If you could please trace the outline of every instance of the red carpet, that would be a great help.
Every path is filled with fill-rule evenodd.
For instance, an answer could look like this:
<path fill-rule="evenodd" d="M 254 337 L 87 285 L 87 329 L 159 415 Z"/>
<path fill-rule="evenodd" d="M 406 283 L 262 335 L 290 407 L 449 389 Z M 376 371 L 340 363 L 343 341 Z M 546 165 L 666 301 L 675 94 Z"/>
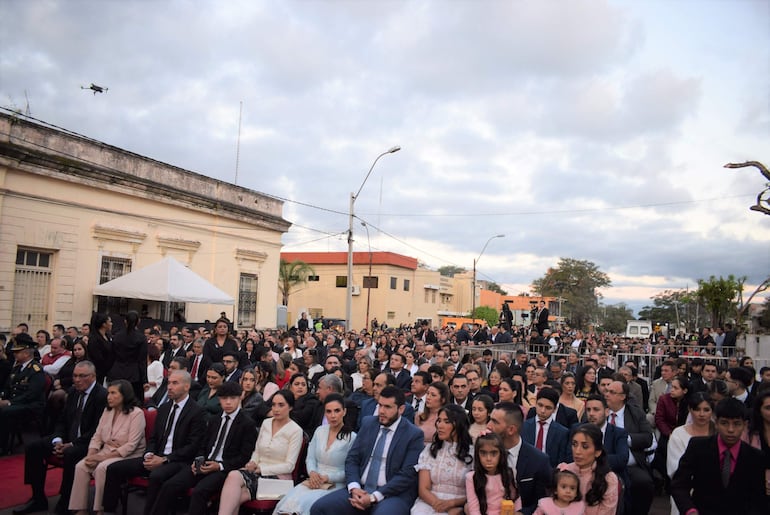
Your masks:
<path fill-rule="evenodd" d="M 0 509 L 4 509 L 20 505 L 28 501 L 31 496 L 31 488 L 23 483 L 24 473 L 24 454 L 17 454 L 9 457 L 0 458 Z M 49 469 L 46 477 L 45 492 L 48 497 L 58 495 L 61 483 L 62 469 L 58 468 Z"/>

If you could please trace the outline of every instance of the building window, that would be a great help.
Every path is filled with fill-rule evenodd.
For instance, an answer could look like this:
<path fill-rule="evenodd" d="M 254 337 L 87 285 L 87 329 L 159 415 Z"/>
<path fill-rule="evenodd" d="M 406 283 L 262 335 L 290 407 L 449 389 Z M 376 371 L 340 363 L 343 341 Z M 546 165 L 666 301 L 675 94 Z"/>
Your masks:
<path fill-rule="evenodd" d="M 239 327 L 253 327 L 256 323 L 257 295 L 258 277 L 254 274 L 241 273 L 239 284 L 238 306 L 237 323 Z"/>
<path fill-rule="evenodd" d="M 387 319 L 390 320 L 394 320 L 396 316 L 396 313 L 393 311 L 388 311 L 387 314 Z"/>
<path fill-rule="evenodd" d="M 409 291 L 410 289 L 410 280 L 404 278 L 403 291 Z"/>
<path fill-rule="evenodd" d="M 319 276 L 317 275 L 311 275 L 307 277 L 308 282 L 318 282 L 319 280 Z"/>
<path fill-rule="evenodd" d="M 437 295 L 436 294 L 436 290 L 431 290 L 431 303 L 435 304 L 436 302 Z"/>
<path fill-rule="evenodd" d="M 395 290 L 397 289 L 397 277 L 390 277 L 390 289 Z"/>
<path fill-rule="evenodd" d="M 374 288 L 374 289 L 378 288 L 378 276 L 364 276 L 363 279 L 363 287 L 366 288 Z"/>
<path fill-rule="evenodd" d="M 347 276 L 336 276 L 335 285 L 338 288 L 346 288 L 347 286 Z"/>
<path fill-rule="evenodd" d="M 123 258 L 108 256 L 102 256 L 99 280 L 99 284 L 103 284 L 117 278 L 124 276 L 132 271 L 132 260 L 129 258 Z M 125 313 L 129 309 L 128 305 L 129 299 L 118 297 L 97 296 L 97 311 L 101 313 Z"/>
<path fill-rule="evenodd" d="M 424 292 L 424 303 L 426 303 L 427 304 L 429 300 L 429 290 L 425 289 Z"/>
<path fill-rule="evenodd" d="M 41 251 L 22 249 L 17 249 L 12 316 L 13 324 L 24 322 L 30 326 L 33 335 L 35 331 L 48 327 L 48 312 L 50 293 L 50 283 L 52 275 L 53 253 Z"/>

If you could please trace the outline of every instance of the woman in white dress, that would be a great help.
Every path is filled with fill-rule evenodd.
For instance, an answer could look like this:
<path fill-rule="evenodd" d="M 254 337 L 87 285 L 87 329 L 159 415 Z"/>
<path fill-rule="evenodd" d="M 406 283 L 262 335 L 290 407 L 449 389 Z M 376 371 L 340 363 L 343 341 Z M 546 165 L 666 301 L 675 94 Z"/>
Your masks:
<path fill-rule="evenodd" d="M 450 404 L 440 408 L 436 421 L 436 432 L 432 444 L 426 446 L 420 455 L 415 468 L 418 472 L 418 498 L 410 511 L 411 515 L 424 515 L 443 514 L 460 515 L 466 502 L 465 476 L 472 469 L 473 455 L 467 413 L 459 406 Z"/>
<path fill-rule="evenodd" d="M 163 381 L 164 375 L 164 369 L 163 364 L 160 360 L 160 351 L 155 345 L 149 345 L 147 355 L 147 382 L 144 386 L 144 401 L 151 399 Z"/>
<path fill-rule="evenodd" d="M 691 395 L 688 400 L 688 406 L 691 422 L 675 428 L 670 435 L 667 452 L 667 475 L 672 478 L 678 468 L 680 460 L 688 445 L 689 441 L 692 437 L 711 436 L 714 432 L 714 424 L 712 420 L 713 410 L 713 405 L 709 396 L 703 392 L 698 392 Z M 678 510 L 672 498 L 671 503 L 671 515 L 678 515 Z"/>
<path fill-rule="evenodd" d="M 363 356 L 358 359 L 357 366 L 358 364 L 357 371 L 350 375 L 353 383 L 353 392 L 358 391 L 362 386 L 365 373 L 372 368 L 372 363 L 368 356 Z"/>
<path fill-rule="evenodd" d="M 344 399 L 341 395 L 334 393 L 325 397 L 324 410 L 328 423 L 317 428 L 308 448 L 306 462 L 309 478 L 295 487 L 279 502 L 274 511 L 274 515 L 285 514 L 307 514 L 315 501 L 327 494 L 345 485 L 345 458 L 357 435 L 344 423 L 345 410 Z"/>

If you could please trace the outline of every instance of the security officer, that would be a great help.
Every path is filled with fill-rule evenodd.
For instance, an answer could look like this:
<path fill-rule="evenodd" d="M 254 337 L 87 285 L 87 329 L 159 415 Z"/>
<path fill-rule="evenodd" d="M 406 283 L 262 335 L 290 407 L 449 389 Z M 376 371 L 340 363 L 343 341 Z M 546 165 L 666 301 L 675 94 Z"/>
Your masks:
<path fill-rule="evenodd" d="M 11 350 L 14 355 L 15 363 L 8 381 L 0 394 L 0 453 L 5 454 L 11 454 L 13 447 L 13 439 L 16 433 L 18 422 L 31 417 L 41 420 L 45 404 L 45 389 L 46 381 L 45 374 L 40 364 L 34 361 L 34 342 L 28 334 L 20 334 L 15 337 Z"/>

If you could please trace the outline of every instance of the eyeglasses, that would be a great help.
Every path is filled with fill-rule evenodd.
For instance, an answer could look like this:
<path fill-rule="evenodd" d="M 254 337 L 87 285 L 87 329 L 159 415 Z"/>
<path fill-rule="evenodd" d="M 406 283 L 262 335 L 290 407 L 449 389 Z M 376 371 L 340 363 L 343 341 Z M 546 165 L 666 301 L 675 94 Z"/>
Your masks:
<path fill-rule="evenodd" d="M 234 360 L 223 360 L 222 363 L 225 364 L 234 364 L 237 362 Z"/>

